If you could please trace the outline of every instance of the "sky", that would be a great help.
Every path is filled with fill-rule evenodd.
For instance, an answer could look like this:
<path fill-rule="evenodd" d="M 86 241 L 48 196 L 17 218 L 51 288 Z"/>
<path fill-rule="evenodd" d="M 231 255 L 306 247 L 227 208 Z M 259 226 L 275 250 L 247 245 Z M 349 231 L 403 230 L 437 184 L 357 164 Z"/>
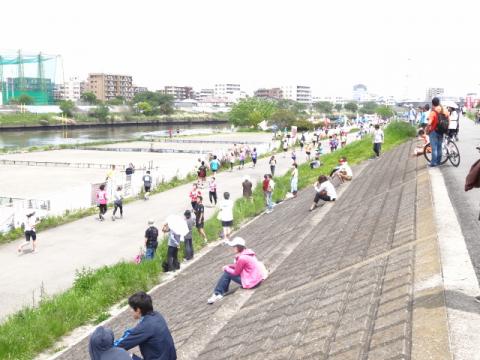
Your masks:
<path fill-rule="evenodd" d="M 479 0 L 382 0 L 338 0 L 332 1 L 310 0 L 88 0 L 79 1 L 24 0 L 2 2 L 1 19 L 0 54 L 20 49 L 25 53 L 59 54 L 57 80 L 74 76 L 85 78 L 92 72 L 132 74 L 135 85 L 158 89 L 166 85 L 192 86 L 197 89 L 212 86 L 216 83 L 240 83 L 243 90 L 250 92 L 257 88 L 295 84 L 312 86 L 313 95 L 351 96 L 353 84 L 364 83 L 372 93 L 399 97 L 424 98 L 426 87 L 444 87 L 449 95 L 463 95 L 467 92 L 480 91 L 480 46 L 478 42 L 480 5 Z"/>

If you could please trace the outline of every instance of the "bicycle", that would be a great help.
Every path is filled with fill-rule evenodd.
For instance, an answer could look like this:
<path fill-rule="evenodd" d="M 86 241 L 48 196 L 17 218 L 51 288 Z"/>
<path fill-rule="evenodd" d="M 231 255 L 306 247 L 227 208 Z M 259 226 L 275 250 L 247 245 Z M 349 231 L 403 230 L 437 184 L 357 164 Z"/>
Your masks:
<path fill-rule="evenodd" d="M 460 153 L 457 146 L 453 140 L 453 139 L 445 135 L 442 141 L 442 155 L 441 159 L 440 164 L 445 164 L 449 160 L 454 167 L 458 167 L 460 163 Z M 424 147 L 424 156 L 427 162 L 431 163 L 432 151 L 431 146 L 429 141 Z"/>

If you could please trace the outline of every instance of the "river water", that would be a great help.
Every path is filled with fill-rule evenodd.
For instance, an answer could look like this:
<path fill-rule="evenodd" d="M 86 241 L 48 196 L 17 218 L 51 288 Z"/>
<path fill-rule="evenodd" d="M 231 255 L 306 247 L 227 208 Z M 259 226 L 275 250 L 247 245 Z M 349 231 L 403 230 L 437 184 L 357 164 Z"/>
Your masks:
<path fill-rule="evenodd" d="M 197 124 L 195 125 L 180 125 L 176 126 L 162 125 L 151 125 L 131 126 L 117 127 L 72 129 L 64 130 L 44 130 L 22 131 L 10 131 L 0 132 L 0 148 L 8 148 L 37 146 L 88 143 L 94 141 L 125 140 L 138 138 L 144 135 L 168 135 L 170 128 L 176 133 L 177 129 L 181 135 L 209 133 L 220 130 L 228 129 L 230 127 L 226 124 L 206 125 Z"/>

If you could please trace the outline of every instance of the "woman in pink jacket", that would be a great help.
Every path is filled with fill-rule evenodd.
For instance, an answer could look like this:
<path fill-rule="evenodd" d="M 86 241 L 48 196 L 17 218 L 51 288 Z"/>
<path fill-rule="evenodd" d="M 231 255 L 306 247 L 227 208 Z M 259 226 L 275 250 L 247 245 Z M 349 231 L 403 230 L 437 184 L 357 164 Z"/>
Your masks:
<path fill-rule="evenodd" d="M 234 249 L 236 254 L 235 259 L 235 263 L 223 267 L 223 273 L 216 286 L 213 295 L 207 300 L 208 304 L 212 304 L 217 301 L 221 300 L 229 288 L 230 282 L 233 281 L 241 285 L 242 288 L 246 289 L 250 289 L 255 287 L 261 283 L 265 279 L 265 275 L 259 262 L 255 254 L 252 250 L 246 248 L 245 240 L 239 237 L 237 237 L 227 244 L 235 248 Z"/>

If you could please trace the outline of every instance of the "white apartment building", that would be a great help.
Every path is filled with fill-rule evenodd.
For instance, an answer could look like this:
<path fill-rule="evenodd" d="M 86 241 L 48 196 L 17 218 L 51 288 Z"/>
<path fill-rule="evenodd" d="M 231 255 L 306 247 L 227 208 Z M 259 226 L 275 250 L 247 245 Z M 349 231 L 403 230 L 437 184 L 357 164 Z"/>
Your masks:
<path fill-rule="evenodd" d="M 72 77 L 67 81 L 62 84 L 55 84 L 54 92 L 54 96 L 55 100 L 70 100 L 75 102 L 79 100 L 86 84 L 77 77 Z"/>
<path fill-rule="evenodd" d="M 195 99 L 200 101 L 204 101 L 207 99 L 215 98 L 214 97 L 214 89 L 212 88 L 205 88 L 198 91 L 196 91 L 194 97 L 195 95 Z"/>
<path fill-rule="evenodd" d="M 288 99 L 296 101 L 301 103 L 310 104 L 312 103 L 312 99 L 311 90 L 310 86 L 296 85 L 288 85 L 280 87 L 282 91 L 284 99 Z"/>
<path fill-rule="evenodd" d="M 241 92 L 241 89 L 240 84 L 215 84 L 214 89 L 214 97 L 220 98 L 235 94 Z"/>
<path fill-rule="evenodd" d="M 433 97 L 442 97 L 442 94 L 443 96 L 445 92 L 444 88 L 429 88 L 426 90 L 426 94 L 425 101 L 431 101 Z"/>

